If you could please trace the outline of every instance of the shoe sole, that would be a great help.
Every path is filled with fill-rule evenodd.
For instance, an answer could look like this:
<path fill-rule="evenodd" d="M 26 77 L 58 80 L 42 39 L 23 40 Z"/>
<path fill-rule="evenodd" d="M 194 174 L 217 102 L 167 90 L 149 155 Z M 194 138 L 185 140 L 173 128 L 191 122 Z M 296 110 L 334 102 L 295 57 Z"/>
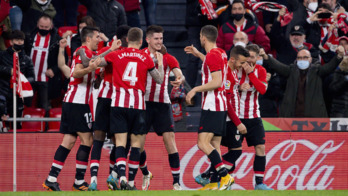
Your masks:
<path fill-rule="evenodd" d="M 72 191 L 88 191 L 88 188 L 85 190 L 78 189 L 73 186 L 72 189 Z"/>
<path fill-rule="evenodd" d="M 118 190 L 121 188 L 117 186 L 117 182 L 115 182 L 115 189 L 113 184 L 112 186 L 112 183 L 107 181 L 107 185 L 109 190 Z"/>
<path fill-rule="evenodd" d="M 43 183 L 42 185 L 44 189 L 46 189 L 48 191 L 53 191 L 53 189 L 52 189 Z"/>

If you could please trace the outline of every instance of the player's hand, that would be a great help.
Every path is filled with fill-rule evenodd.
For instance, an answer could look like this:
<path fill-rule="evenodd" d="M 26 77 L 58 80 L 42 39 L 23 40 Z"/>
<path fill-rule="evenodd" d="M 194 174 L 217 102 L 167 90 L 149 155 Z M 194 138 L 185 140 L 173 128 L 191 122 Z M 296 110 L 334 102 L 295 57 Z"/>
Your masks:
<path fill-rule="evenodd" d="M 115 40 L 114 40 L 110 48 L 113 52 L 114 51 L 119 48 L 120 48 L 122 44 L 121 40 L 117 39 Z"/>
<path fill-rule="evenodd" d="M 157 59 L 158 63 L 159 66 L 163 66 L 163 54 L 161 54 L 161 53 L 156 51 L 155 54 L 155 59 Z"/>
<path fill-rule="evenodd" d="M 342 58 L 345 54 L 345 48 L 344 50 L 343 46 L 338 46 L 336 52 L 337 52 L 337 56 L 340 58 Z"/>
<path fill-rule="evenodd" d="M 184 50 L 187 54 L 191 54 L 195 56 L 195 57 L 199 57 L 199 53 L 201 53 L 192 45 L 190 46 L 186 46 L 184 49 Z"/>
<path fill-rule="evenodd" d="M 260 56 L 265 60 L 268 60 L 268 56 L 263 48 L 260 48 L 259 55 Z"/>
<path fill-rule="evenodd" d="M 253 71 L 255 67 L 256 66 L 249 63 L 244 63 L 242 66 L 244 70 L 246 73 L 247 74 L 252 73 L 250 72 L 254 72 Z"/>
<path fill-rule="evenodd" d="M 91 70 L 89 71 L 93 71 L 97 69 L 101 62 L 101 58 L 97 57 L 99 58 L 93 59 L 90 61 L 89 62 L 89 66 L 87 67 Z"/>
<path fill-rule="evenodd" d="M 272 74 L 271 76 L 271 73 L 267 73 L 266 76 L 266 81 L 268 82 L 271 78 Z"/>
<path fill-rule="evenodd" d="M 249 84 L 250 83 L 244 83 L 240 86 L 239 90 L 243 91 L 247 91 L 251 88 Z"/>
<path fill-rule="evenodd" d="M 59 43 L 60 48 L 64 48 L 63 49 L 67 46 L 67 40 L 64 38 L 60 40 Z"/>
<path fill-rule="evenodd" d="M 247 133 L 247 129 L 243 123 L 241 123 L 241 124 L 237 126 L 237 130 L 242 134 L 246 134 Z"/>
<path fill-rule="evenodd" d="M 63 40 L 64 39 L 68 37 L 73 35 L 73 32 L 69 30 L 65 32 L 62 36 Z"/>
<path fill-rule="evenodd" d="M 46 73 L 45 73 L 47 77 L 52 78 L 54 77 L 54 73 L 52 69 L 47 69 Z"/>
<path fill-rule="evenodd" d="M 186 101 L 187 105 L 193 105 L 192 100 L 196 93 L 196 92 L 194 87 L 191 91 L 190 90 L 186 96 Z"/>
<path fill-rule="evenodd" d="M 184 77 L 178 76 L 180 77 L 177 77 L 175 81 L 171 81 L 170 84 L 175 87 L 177 88 L 178 87 L 184 82 Z"/>
<path fill-rule="evenodd" d="M 102 41 L 107 42 L 109 41 L 108 37 L 105 37 L 107 36 L 103 33 L 99 33 L 99 36 Z"/>

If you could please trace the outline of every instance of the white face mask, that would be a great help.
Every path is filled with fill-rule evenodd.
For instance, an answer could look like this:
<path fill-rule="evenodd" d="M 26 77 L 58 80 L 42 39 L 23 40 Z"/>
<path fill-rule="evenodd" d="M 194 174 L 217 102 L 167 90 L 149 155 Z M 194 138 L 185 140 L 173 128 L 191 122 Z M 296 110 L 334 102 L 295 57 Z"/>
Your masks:
<path fill-rule="evenodd" d="M 244 42 L 239 41 L 237 42 L 233 45 L 238 46 L 238 45 L 244 47 L 245 49 L 246 45 Z"/>
<path fill-rule="evenodd" d="M 318 6 L 318 2 L 311 2 L 310 4 L 309 2 L 308 9 L 309 9 L 314 12 L 315 12 Z"/>
<path fill-rule="evenodd" d="M 304 70 L 308 68 L 310 64 L 309 61 L 305 60 L 299 60 L 298 62 L 297 60 L 297 65 L 299 69 Z"/>
<path fill-rule="evenodd" d="M 43 6 L 46 5 L 47 5 L 48 1 L 48 0 L 47 1 L 37 0 L 36 1 L 37 3 Z"/>

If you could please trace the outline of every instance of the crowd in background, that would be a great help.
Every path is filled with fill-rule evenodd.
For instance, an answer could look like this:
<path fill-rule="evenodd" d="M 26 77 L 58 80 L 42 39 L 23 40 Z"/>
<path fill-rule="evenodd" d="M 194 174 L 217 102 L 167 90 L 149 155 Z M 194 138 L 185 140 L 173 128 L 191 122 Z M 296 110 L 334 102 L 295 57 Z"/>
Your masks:
<path fill-rule="evenodd" d="M 217 45 L 228 53 L 236 45 L 258 44 L 271 58 L 266 64 L 261 58 L 256 62 L 266 68 L 268 77 L 268 88 L 266 94 L 260 97 L 261 117 L 348 117 L 348 57 L 344 58 L 338 66 L 327 68 L 335 59 L 336 50 L 340 44 L 344 49 L 347 57 L 348 53 L 348 0 L 271 0 L 257 8 L 253 6 L 254 1 L 226 0 L 210 0 L 218 17 L 210 18 L 203 11 L 205 7 L 197 0 L 186 0 L 186 25 L 189 45 L 194 45 L 197 49 L 202 50 L 199 39 L 201 26 L 212 24 L 218 27 L 219 31 Z M 146 25 L 156 24 L 156 8 L 157 0 L 94 0 L 0 0 L 0 11 L 0 115 L 12 115 L 12 93 L 10 85 L 13 63 L 12 59 L 14 51 L 19 52 L 21 71 L 28 79 L 32 86 L 35 94 L 34 98 L 18 99 L 19 105 L 19 116 L 24 105 L 47 109 L 60 106 L 67 84 L 57 64 L 59 48 L 59 41 L 62 37 L 68 39 L 70 55 L 81 45 L 80 32 L 84 26 L 98 26 L 101 30 L 102 46 L 106 45 L 115 37 L 118 27 L 125 25 L 133 27 L 140 27 L 140 3 L 144 9 Z M 184 71 L 187 83 L 192 87 L 198 85 L 199 72 L 202 62 L 197 58 L 190 55 Z M 289 68 L 289 73 L 285 73 L 272 66 L 273 58 Z M 308 60 L 312 69 L 301 69 L 299 63 Z M 62 34 L 57 30 L 66 27 L 74 27 Z M 310 53 L 300 57 L 298 52 L 305 49 Z M 302 111 L 294 111 L 291 107 L 301 105 Z M 275 4 L 266 4 L 271 1 Z"/>

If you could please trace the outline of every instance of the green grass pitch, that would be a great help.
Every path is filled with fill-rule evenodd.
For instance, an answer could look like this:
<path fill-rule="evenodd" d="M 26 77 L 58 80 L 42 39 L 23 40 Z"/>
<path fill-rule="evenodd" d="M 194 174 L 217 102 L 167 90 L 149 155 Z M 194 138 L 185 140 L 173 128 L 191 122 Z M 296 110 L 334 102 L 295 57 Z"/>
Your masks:
<path fill-rule="evenodd" d="M 17 193 L 9 192 L 0 192 L 0 196 L 116 196 L 114 195 L 123 196 L 175 196 L 179 195 L 182 196 L 294 196 L 300 195 L 307 196 L 348 196 L 348 190 L 334 190 L 312 191 L 296 191 L 292 190 L 288 191 L 289 190 L 281 191 L 237 191 L 231 190 L 233 191 L 115 191 L 117 192 L 111 191 L 85 192 L 24 192 L 15 192 Z"/>

